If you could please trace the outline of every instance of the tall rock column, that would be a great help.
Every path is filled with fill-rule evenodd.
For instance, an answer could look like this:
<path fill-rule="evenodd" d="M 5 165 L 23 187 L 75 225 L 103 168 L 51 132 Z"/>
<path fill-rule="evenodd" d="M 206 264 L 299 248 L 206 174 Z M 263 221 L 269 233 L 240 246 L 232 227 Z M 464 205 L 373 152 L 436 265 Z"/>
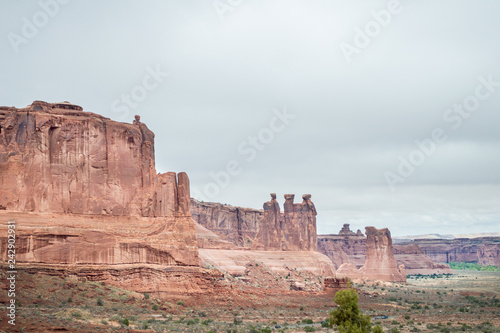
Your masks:
<path fill-rule="evenodd" d="M 302 216 L 303 226 L 302 230 L 306 233 L 303 235 L 304 243 L 303 248 L 312 251 L 317 251 L 317 239 L 316 218 L 317 212 L 314 205 L 311 200 L 311 194 L 305 194 L 301 197 L 303 198 L 302 207 Z"/>
<path fill-rule="evenodd" d="M 406 282 L 406 274 L 404 266 L 403 264 L 399 268 L 394 257 L 391 234 L 387 228 L 381 229 L 377 229 L 374 227 L 365 227 L 367 239 L 366 248 L 366 261 L 364 266 L 360 269 L 362 273 L 363 277 L 373 280 L 379 280 L 395 282 Z"/>
<path fill-rule="evenodd" d="M 281 250 L 282 246 L 281 213 L 279 203 L 277 202 L 275 193 L 271 193 L 271 201 L 266 202 L 263 206 L 264 212 L 263 217 L 259 226 L 259 231 L 252 244 L 252 249 L 275 250 Z"/>

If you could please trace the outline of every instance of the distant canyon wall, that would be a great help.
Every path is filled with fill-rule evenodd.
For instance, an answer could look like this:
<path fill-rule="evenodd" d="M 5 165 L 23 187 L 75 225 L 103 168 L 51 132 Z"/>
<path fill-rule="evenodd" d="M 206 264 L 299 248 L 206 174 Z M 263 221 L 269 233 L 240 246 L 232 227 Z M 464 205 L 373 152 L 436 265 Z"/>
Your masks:
<path fill-rule="evenodd" d="M 418 239 L 400 244 L 414 244 L 420 247 L 423 252 L 433 260 L 442 263 L 457 262 L 476 263 L 480 265 L 492 265 L 500 267 L 500 237 L 480 237 L 478 238 L 459 238 L 451 240 L 445 239 Z"/>

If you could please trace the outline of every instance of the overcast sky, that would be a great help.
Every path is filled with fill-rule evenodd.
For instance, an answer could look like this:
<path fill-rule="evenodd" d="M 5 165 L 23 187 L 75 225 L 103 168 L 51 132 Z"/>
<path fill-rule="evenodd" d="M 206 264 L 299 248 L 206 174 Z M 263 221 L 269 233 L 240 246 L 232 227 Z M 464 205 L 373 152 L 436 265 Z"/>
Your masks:
<path fill-rule="evenodd" d="M 307 0 L 127 1 L 79 0 L 2 1 L 0 13 L 0 105 L 24 107 L 36 99 L 51 102 L 68 101 L 115 120 L 131 122 L 136 113 L 156 135 L 156 164 L 158 172 L 185 171 L 190 177 L 193 196 L 198 199 L 260 209 L 275 191 L 282 207 L 284 193 L 295 193 L 299 203 L 303 193 L 310 193 L 318 211 L 318 233 L 337 233 L 343 223 L 350 223 L 353 230 L 370 225 L 389 228 L 395 234 L 500 232 L 500 4 L 497 0 L 387 1 Z"/>

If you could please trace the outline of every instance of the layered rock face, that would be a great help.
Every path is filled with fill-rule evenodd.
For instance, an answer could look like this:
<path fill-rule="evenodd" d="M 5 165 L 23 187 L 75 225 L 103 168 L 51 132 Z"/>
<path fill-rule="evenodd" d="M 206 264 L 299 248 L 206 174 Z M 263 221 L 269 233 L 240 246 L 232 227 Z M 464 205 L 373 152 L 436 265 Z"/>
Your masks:
<path fill-rule="evenodd" d="M 85 265 L 89 267 L 122 267 L 126 265 L 140 265 L 159 268 L 167 266 L 199 266 L 195 226 L 190 213 L 190 201 L 189 180 L 185 173 L 174 173 L 156 174 L 154 156 L 154 135 L 137 115 L 133 124 L 119 123 L 99 115 L 83 111 L 81 107 L 66 103 L 53 104 L 37 101 L 25 109 L 0 107 L 0 203 L 5 209 L 0 211 L 1 228 L 5 228 L 7 220 L 16 221 L 17 259 L 18 264 L 45 265 Z M 2 260 L 7 259 L 6 238 L 0 238 L 0 248 Z"/>
<path fill-rule="evenodd" d="M 191 199 L 191 213 L 194 220 L 203 227 L 215 233 L 223 239 L 241 247 L 247 247 L 251 246 L 253 240 L 257 234 L 264 212 L 260 210 L 230 206 L 231 205 L 224 205 L 219 203 L 203 202 Z"/>
<path fill-rule="evenodd" d="M 311 200 L 311 194 L 304 194 L 302 204 L 294 204 L 294 194 L 286 194 L 283 214 L 281 213 L 279 204 L 276 199 L 276 193 L 271 193 L 271 201 L 264 203 L 264 215 L 259 225 L 259 230 L 252 245 L 252 249 L 295 251 L 317 251 L 316 217 L 317 213 L 314 205 Z"/>
<path fill-rule="evenodd" d="M 409 243 L 401 243 L 404 244 L 417 244 L 423 251 L 423 252 L 433 260 L 440 263 L 461 262 L 476 263 L 482 265 L 494 265 L 500 267 L 500 237 L 480 237 L 478 238 L 459 238 L 450 240 L 446 239 L 417 239 Z"/>

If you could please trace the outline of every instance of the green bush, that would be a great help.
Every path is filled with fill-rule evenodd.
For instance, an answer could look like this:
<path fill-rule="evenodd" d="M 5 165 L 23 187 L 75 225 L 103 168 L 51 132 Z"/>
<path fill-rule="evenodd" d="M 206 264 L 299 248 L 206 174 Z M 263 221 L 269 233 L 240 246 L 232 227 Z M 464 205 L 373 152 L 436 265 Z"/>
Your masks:
<path fill-rule="evenodd" d="M 98 296 L 97 302 L 97 306 L 103 306 L 103 302 L 101 298 L 99 297 Z"/>
<path fill-rule="evenodd" d="M 123 319 L 122 323 L 124 324 L 122 325 L 129 326 L 129 321 L 126 317 L 125 319 Z"/>
<path fill-rule="evenodd" d="M 373 329 L 373 333 L 384 333 L 384 332 L 381 326 L 380 325 L 376 325 Z"/>
<path fill-rule="evenodd" d="M 305 332 L 315 332 L 315 328 L 311 326 L 305 326 L 304 329 Z"/>
<path fill-rule="evenodd" d="M 304 324 L 312 324 L 314 323 L 312 319 L 303 319 L 302 322 Z"/>

